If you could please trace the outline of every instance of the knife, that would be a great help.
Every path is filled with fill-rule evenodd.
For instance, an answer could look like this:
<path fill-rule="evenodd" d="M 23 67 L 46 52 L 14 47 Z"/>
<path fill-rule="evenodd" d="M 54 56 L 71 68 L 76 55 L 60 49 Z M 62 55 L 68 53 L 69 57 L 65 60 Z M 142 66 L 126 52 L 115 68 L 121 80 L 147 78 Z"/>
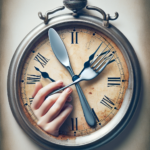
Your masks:
<path fill-rule="evenodd" d="M 72 77 L 75 76 L 70 63 L 68 54 L 65 46 L 63 42 L 56 31 L 52 28 L 50 28 L 48 32 L 48 34 L 51 46 L 54 53 L 56 57 L 64 67 L 68 70 Z M 81 88 L 79 84 L 77 84 L 79 83 L 75 84 L 79 97 L 83 111 L 86 121 L 87 122 L 89 126 L 94 127 L 96 124 L 96 120 L 91 108 L 90 107 Z"/>

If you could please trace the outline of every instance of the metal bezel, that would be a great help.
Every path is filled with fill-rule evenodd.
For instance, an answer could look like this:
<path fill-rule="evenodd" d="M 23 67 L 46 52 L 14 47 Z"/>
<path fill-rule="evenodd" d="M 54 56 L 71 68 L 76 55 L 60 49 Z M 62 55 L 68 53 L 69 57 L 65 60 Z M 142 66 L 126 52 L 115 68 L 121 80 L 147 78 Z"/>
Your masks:
<path fill-rule="evenodd" d="M 50 19 L 49 23 L 46 25 L 43 23 L 39 25 L 28 34 L 21 43 L 17 49 L 12 59 L 8 74 L 7 88 L 8 92 L 9 103 L 14 116 L 17 121 L 26 133 L 37 143 L 41 145 L 45 148 L 51 147 L 57 149 L 63 148 L 68 149 L 72 148 L 74 149 L 78 148 L 83 149 L 91 149 L 95 148 L 104 144 L 112 139 L 122 131 L 132 117 L 134 112 L 137 105 L 138 99 L 140 92 L 140 84 L 141 79 L 139 65 L 136 55 L 130 43 L 120 31 L 111 25 L 107 28 L 103 26 L 103 21 L 99 18 L 91 16 L 81 15 L 74 17 L 70 14 L 64 14 L 66 15 L 61 15 Z M 28 54 L 33 44 L 39 38 L 48 31 L 49 28 L 51 27 L 55 28 L 64 26 L 69 24 L 70 25 L 81 25 L 93 28 L 100 31 L 106 35 L 113 40 L 122 52 L 125 58 L 128 67 L 129 73 L 129 83 L 128 90 L 130 94 L 128 95 L 130 98 L 124 109 L 127 109 L 123 113 L 124 113 L 117 124 L 107 133 L 102 137 L 93 141 L 88 143 L 80 144 L 76 146 L 74 144 L 66 146 L 65 144 L 60 143 L 60 145 L 56 144 L 55 141 L 49 141 L 50 137 L 43 132 L 34 127 L 30 122 L 24 113 L 21 108 L 22 107 L 19 101 L 19 94 L 17 90 L 18 88 L 22 65 L 24 60 Z M 120 109 L 118 113 L 122 113 Z"/>

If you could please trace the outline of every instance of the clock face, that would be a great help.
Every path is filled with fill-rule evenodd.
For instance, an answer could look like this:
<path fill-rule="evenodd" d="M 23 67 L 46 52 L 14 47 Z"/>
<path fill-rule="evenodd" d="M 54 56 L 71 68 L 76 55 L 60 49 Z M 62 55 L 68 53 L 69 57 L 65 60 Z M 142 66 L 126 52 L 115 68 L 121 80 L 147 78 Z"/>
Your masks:
<path fill-rule="evenodd" d="M 72 99 L 73 110 L 69 117 L 60 129 L 60 134 L 57 138 L 50 135 L 47 135 L 57 140 L 69 140 L 84 136 L 89 135 L 95 132 L 103 130 L 106 125 L 110 123 L 119 111 L 122 106 L 127 88 L 128 88 L 129 73 L 127 65 L 124 57 L 121 51 L 111 39 L 97 30 L 89 27 L 79 26 L 66 26 L 63 28 L 56 28 L 56 30 L 63 41 L 66 47 L 74 73 L 78 75 L 83 68 L 84 64 L 89 58 L 90 55 L 95 52 L 95 51 L 101 43 L 101 46 L 95 56 L 102 52 L 101 56 L 104 56 L 108 50 L 115 52 L 113 57 L 110 62 L 104 70 L 95 78 L 93 80 L 80 82 L 80 85 L 93 112 L 95 116 L 97 123 L 96 127 L 92 128 L 86 123 L 80 102 L 78 94 L 76 90 L 75 86 L 72 86 L 73 90 L 72 96 L 73 100 Z M 62 64 L 58 61 L 53 52 L 48 38 L 48 32 L 43 37 L 38 40 L 30 50 L 30 52 L 27 57 L 23 61 L 23 67 L 21 71 L 20 80 L 18 91 L 20 95 L 19 99 L 23 109 L 26 115 L 32 124 L 37 128 L 42 131 L 36 124 L 37 120 L 32 111 L 30 106 L 33 101 L 32 94 L 34 90 L 36 82 L 41 82 L 43 86 L 44 86 L 52 82 L 51 81 L 42 77 L 40 72 L 35 69 L 36 66 L 41 72 L 47 72 L 52 79 L 56 80 L 63 80 L 64 84 L 67 85 L 72 82 L 71 76 Z"/>

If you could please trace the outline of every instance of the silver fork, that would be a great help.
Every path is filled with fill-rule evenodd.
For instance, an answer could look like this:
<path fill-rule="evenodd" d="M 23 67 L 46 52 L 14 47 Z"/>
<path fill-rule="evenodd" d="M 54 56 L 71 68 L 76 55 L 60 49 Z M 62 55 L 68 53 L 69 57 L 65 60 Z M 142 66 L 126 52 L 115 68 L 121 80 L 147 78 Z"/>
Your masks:
<path fill-rule="evenodd" d="M 70 86 L 84 80 L 89 80 L 93 79 L 100 74 L 109 63 L 112 58 L 113 58 L 114 54 L 114 52 L 113 52 L 107 57 L 106 58 L 107 54 L 111 51 L 108 51 L 104 56 L 100 58 L 100 55 L 98 55 L 91 63 L 90 61 L 90 66 L 84 69 L 82 73 L 81 72 L 80 77 L 70 84 L 57 90 L 56 90 L 48 95 L 49 96 L 58 92 L 64 89 L 65 89 Z"/>

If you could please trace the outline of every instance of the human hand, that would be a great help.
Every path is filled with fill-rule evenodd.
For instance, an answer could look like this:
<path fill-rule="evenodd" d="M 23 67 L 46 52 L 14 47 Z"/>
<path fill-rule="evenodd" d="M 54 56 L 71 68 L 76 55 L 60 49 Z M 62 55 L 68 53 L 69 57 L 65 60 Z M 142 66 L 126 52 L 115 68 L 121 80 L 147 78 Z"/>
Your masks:
<path fill-rule="evenodd" d="M 70 102 L 72 98 L 71 97 L 70 95 L 72 91 L 72 87 L 71 89 L 70 87 L 66 89 L 61 93 L 57 93 L 53 95 L 49 96 L 45 99 L 46 96 L 53 91 L 63 86 L 63 82 L 62 81 L 59 81 L 48 84 L 47 86 L 43 87 L 41 83 L 37 83 L 35 87 L 35 89 L 32 96 L 34 99 L 32 105 L 31 103 L 31 107 L 35 115 L 38 119 L 38 121 L 37 123 L 43 130 L 52 135 L 57 136 L 59 135 L 59 129 L 64 122 L 67 118 L 71 112 L 73 108 L 73 106 L 66 102 Z"/>

